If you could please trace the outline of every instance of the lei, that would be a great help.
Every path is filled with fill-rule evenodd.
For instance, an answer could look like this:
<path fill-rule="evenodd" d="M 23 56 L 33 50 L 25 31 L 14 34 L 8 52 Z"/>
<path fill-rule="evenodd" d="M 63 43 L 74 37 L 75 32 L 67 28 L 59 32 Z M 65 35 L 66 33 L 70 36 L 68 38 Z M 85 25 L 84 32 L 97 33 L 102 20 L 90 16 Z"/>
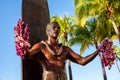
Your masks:
<path fill-rule="evenodd" d="M 31 46 L 29 42 L 30 38 L 29 39 L 30 35 L 30 31 L 28 30 L 30 30 L 27 23 L 26 23 L 21 19 L 19 19 L 17 24 L 14 28 L 14 36 L 15 40 L 16 52 L 17 55 L 23 57 L 26 53 L 27 51 Z"/>
<path fill-rule="evenodd" d="M 114 53 L 113 44 L 112 40 L 108 39 L 105 39 L 101 44 L 99 47 L 100 50 L 102 54 L 102 63 L 104 66 L 108 66 L 109 70 L 111 67 L 113 63 L 114 65 L 114 61 L 116 57 L 116 54 Z"/>

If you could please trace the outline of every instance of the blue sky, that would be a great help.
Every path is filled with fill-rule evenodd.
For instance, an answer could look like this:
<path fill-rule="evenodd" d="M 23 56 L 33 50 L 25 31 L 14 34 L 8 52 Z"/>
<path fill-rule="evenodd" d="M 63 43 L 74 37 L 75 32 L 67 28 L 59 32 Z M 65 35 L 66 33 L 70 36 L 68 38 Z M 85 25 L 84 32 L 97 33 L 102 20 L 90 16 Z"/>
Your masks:
<path fill-rule="evenodd" d="M 6 0 L 2 0 L 0 3 L 0 37 L 0 45 L 1 43 L 0 50 L 0 80 L 21 80 L 21 62 L 20 57 L 16 55 L 14 39 L 14 33 L 13 29 L 17 22 L 20 17 L 21 19 L 21 4 L 22 0 L 10 0 L 12 1 Z M 100 61 L 98 55 L 92 62 L 85 66 L 83 66 L 76 64 L 72 63 L 73 79 L 76 80 L 103 80 L 102 71 Z M 50 16 L 57 15 L 61 16 L 66 15 L 75 15 L 74 10 L 73 0 L 48 0 L 50 15 Z M 109 80 L 120 80 L 120 74 L 117 70 L 117 69 L 116 65 L 113 65 L 111 69 L 112 70 L 109 70 L 106 68 L 108 79 Z M 95 51 L 95 49 L 91 47 L 90 48 L 86 50 L 83 56 L 85 56 Z M 75 52 L 79 53 L 79 47 L 80 46 L 76 45 L 72 48 Z M 114 43 L 117 44 L 118 46 L 118 43 Z"/>

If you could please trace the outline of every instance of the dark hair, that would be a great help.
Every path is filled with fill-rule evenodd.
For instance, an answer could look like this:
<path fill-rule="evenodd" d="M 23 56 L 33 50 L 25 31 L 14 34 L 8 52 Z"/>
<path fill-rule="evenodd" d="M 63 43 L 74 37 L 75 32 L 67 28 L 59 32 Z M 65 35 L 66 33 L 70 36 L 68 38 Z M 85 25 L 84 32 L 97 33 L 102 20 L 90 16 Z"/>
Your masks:
<path fill-rule="evenodd" d="M 46 34 L 49 35 L 49 31 L 51 28 L 53 24 L 58 24 L 58 22 L 54 21 L 49 23 L 48 23 L 46 27 Z"/>

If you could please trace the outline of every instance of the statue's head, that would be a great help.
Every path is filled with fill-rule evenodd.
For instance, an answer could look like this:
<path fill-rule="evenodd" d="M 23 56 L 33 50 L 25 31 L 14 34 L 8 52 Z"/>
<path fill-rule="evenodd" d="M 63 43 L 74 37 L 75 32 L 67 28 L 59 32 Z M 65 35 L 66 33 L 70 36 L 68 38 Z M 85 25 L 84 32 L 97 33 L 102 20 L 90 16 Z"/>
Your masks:
<path fill-rule="evenodd" d="M 52 36 L 57 35 L 58 36 L 60 31 L 60 27 L 58 23 L 59 22 L 52 21 L 54 22 L 51 22 L 47 25 L 46 30 L 46 34 L 49 36 L 51 32 L 51 35 L 54 35 Z"/>

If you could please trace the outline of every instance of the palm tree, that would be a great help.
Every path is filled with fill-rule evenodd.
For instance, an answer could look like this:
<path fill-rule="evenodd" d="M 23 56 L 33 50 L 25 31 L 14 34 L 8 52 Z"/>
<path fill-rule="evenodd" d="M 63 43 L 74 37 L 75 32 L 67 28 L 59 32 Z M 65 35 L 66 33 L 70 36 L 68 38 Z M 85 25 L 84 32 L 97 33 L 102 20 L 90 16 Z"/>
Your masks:
<path fill-rule="evenodd" d="M 119 31 L 117 27 L 118 26 L 120 25 L 118 24 L 120 20 L 118 19 L 120 19 L 120 15 L 118 15 L 120 12 L 119 13 L 120 1 L 118 0 L 113 1 L 109 0 L 74 0 L 76 15 L 79 21 L 80 26 L 84 27 L 86 23 L 86 18 L 87 20 L 89 16 L 90 17 L 96 16 L 98 20 L 97 23 L 97 28 L 100 28 L 95 30 L 98 32 L 94 35 L 97 36 L 93 39 L 96 40 L 93 42 L 97 44 L 99 40 L 100 43 L 103 39 L 104 41 L 104 38 L 109 37 L 109 38 L 113 36 L 110 35 L 114 33 L 113 30 L 112 33 L 108 31 L 108 35 L 106 29 L 108 30 L 112 30 L 112 28 L 111 26 L 113 26 L 116 33 L 118 37 L 118 38 L 120 42 Z M 102 66 L 103 73 L 104 79 L 105 80 L 107 80 L 107 78 L 105 70 L 103 64 Z M 99 54 L 100 58 L 102 57 Z M 116 20 L 116 24 L 115 22 Z M 102 35 L 103 34 L 105 35 Z M 97 49 L 97 46 L 96 47 Z"/>
<path fill-rule="evenodd" d="M 107 26 L 99 27 L 101 26 L 98 26 L 99 21 L 98 23 L 98 19 L 96 15 L 95 17 L 89 17 L 84 26 L 83 28 L 82 26 L 78 24 L 74 25 L 72 31 L 73 29 L 72 35 L 71 33 L 72 38 L 70 40 L 70 45 L 72 46 L 74 44 L 79 43 L 80 45 L 80 53 L 82 54 L 86 49 L 87 48 L 90 46 L 95 46 L 96 50 L 98 47 L 99 43 L 106 38 L 110 38 L 114 36 L 115 34 L 112 28 L 113 28 L 112 26 L 110 30 Z M 106 72 L 104 67 L 101 63 L 102 67 L 104 80 L 107 80 Z M 99 54 L 100 58 L 101 60 L 101 54 Z"/>
<path fill-rule="evenodd" d="M 68 36 L 71 30 L 70 31 L 71 27 L 71 22 L 69 21 L 70 19 L 65 16 L 64 17 L 54 16 L 51 18 L 51 21 L 57 21 L 59 23 L 60 27 L 61 31 L 60 29 L 60 34 L 59 39 L 63 44 L 64 45 L 68 46 Z M 70 80 L 74 80 L 72 78 L 72 73 L 71 64 L 69 60 L 68 59 L 68 64 L 69 78 Z"/>
<path fill-rule="evenodd" d="M 45 31 L 45 29 L 46 25 L 50 22 L 49 13 L 48 7 L 47 0 L 22 0 L 22 18 L 27 24 L 28 22 L 28 24 L 30 28 L 30 41 L 31 45 L 35 44 L 35 43 L 47 38 Z M 42 80 L 42 68 L 38 63 L 36 59 L 32 58 L 24 57 L 26 58 L 22 59 L 22 80 Z"/>
<path fill-rule="evenodd" d="M 120 9 L 119 11 L 120 7 L 120 0 L 74 0 L 76 15 L 78 19 L 79 17 L 80 22 L 82 25 L 83 27 L 85 23 L 87 18 L 90 16 L 98 16 L 98 21 L 101 22 L 100 26 L 101 24 L 101 26 L 104 25 L 103 19 L 104 21 L 108 21 L 111 25 L 112 24 L 111 26 L 113 26 L 116 33 L 118 37 L 118 38 L 120 42 L 120 34 L 118 28 L 120 25 L 119 26 L 120 21 L 120 17 L 119 13 L 120 15 Z M 109 25 L 108 23 L 107 25 Z M 102 23 L 103 22 L 103 25 Z"/>

